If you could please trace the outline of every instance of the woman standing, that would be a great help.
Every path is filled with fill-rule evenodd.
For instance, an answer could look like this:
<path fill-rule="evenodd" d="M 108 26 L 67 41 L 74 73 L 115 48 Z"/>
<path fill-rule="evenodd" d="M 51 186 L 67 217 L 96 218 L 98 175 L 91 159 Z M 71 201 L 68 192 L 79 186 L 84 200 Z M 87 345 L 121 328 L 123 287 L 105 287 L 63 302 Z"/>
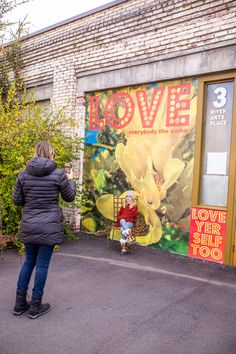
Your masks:
<path fill-rule="evenodd" d="M 42 304 L 42 298 L 47 277 L 48 270 L 54 246 L 63 243 L 64 237 L 63 215 L 59 203 L 59 192 L 65 201 L 70 202 L 74 200 L 76 193 L 76 188 L 75 181 L 71 180 L 73 173 L 66 175 L 64 171 L 57 169 L 54 161 L 54 152 L 51 144 L 45 141 L 41 141 L 36 144 L 34 157 L 30 161 L 26 168 L 20 172 L 14 189 L 13 198 L 15 204 L 23 207 L 22 217 L 20 227 L 20 239 L 25 245 L 25 251 L 26 255 L 25 260 L 20 272 L 17 284 L 17 289 L 15 306 L 13 310 L 13 315 L 20 315 L 29 308 L 28 318 L 34 319 L 48 312 L 50 308 L 50 304 Z M 26 301 L 27 290 L 34 267 L 36 267 L 32 294 L 31 305 Z"/>

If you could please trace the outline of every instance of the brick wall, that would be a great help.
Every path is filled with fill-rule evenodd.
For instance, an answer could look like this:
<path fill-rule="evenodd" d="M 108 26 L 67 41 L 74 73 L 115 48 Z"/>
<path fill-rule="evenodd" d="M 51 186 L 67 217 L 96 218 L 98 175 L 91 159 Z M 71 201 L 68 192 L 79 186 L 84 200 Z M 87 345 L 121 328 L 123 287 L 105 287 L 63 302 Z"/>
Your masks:
<path fill-rule="evenodd" d="M 80 16 L 76 19 L 30 36 L 22 40 L 24 66 L 23 75 L 27 87 L 33 87 L 51 84 L 53 87 L 51 99 L 58 107 L 68 103 L 68 114 L 75 114 L 79 121 L 80 127 L 80 135 L 83 136 L 85 111 L 84 104 L 84 92 L 76 93 L 76 85 L 78 77 L 84 77 L 89 74 L 100 73 L 127 66 L 155 62 L 166 59 L 221 47 L 236 40 L 236 0 L 124 0 L 85 16 Z M 79 215 L 77 209 L 73 208 L 66 213 L 68 219 L 77 229 L 79 226 Z M 75 165 L 75 172 L 81 179 L 83 156 L 82 153 Z"/>
<path fill-rule="evenodd" d="M 93 72 L 104 70 L 119 65 L 141 61 L 152 61 L 167 57 L 181 55 L 199 50 L 203 50 L 212 46 L 221 46 L 228 41 L 236 39 L 236 2 L 231 0 L 129 0 L 123 3 L 109 8 L 39 34 L 23 41 L 25 67 L 24 72 L 25 80 L 28 85 L 32 85 L 52 82 L 55 68 L 61 65 L 62 57 L 64 64 L 66 60 L 73 66 L 77 77 Z"/>

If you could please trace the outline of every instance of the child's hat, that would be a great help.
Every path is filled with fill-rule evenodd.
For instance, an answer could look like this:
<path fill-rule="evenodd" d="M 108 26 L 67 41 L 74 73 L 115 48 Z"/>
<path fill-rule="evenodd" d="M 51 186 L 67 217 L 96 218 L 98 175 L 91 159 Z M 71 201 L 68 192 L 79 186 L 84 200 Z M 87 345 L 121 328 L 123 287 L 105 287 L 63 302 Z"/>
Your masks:
<path fill-rule="evenodd" d="M 134 191 L 130 190 L 132 191 L 127 191 L 126 193 L 126 197 L 131 197 L 133 200 L 135 196 L 134 193 Z"/>

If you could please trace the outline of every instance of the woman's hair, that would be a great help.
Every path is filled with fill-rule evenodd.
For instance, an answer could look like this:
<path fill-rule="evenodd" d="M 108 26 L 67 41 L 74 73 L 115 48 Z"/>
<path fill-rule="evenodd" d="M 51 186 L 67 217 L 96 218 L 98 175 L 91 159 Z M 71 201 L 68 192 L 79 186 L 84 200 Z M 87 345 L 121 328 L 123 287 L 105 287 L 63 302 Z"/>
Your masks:
<path fill-rule="evenodd" d="M 47 158 L 51 160 L 53 159 L 55 155 L 54 150 L 52 146 L 49 142 L 45 141 L 40 141 L 36 144 L 35 149 L 35 157 L 42 157 Z"/>

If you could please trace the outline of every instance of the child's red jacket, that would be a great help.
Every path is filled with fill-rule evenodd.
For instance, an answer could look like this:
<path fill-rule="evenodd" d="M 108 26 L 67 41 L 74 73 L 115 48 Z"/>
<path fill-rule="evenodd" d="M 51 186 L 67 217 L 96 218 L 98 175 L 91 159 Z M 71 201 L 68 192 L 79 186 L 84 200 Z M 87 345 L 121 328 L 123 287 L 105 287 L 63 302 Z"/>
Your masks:
<path fill-rule="evenodd" d="M 137 205 L 135 205 L 131 208 L 128 207 L 130 206 L 121 207 L 117 217 L 116 227 L 120 225 L 120 220 L 123 219 L 127 221 L 129 221 L 135 223 L 137 219 L 137 214 L 138 210 Z"/>

